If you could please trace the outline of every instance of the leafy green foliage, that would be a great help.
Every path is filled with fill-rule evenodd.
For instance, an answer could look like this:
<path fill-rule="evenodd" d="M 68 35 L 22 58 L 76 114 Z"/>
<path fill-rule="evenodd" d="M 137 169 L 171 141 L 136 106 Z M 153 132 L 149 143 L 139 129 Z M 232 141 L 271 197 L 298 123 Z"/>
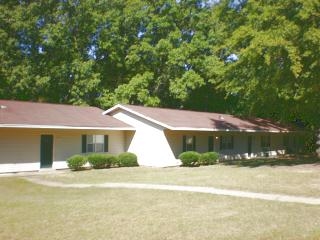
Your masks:
<path fill-rule="evenodd" d="M 74 155 L 72 156 L 66 160 L 67 162 L 68 167 L 73 170 L 77 171 L 83 169 L 84 166 L 87 162 L 87 158 L 85 156 L 79 155 Z"/>
<path fill-rule="evenodd" d="M 204 85 L 204 81 L 197 73 L 192 70 L 185 72 L 181 78 L 176 79 L 170 83 L 170 87 L 169 88 L 173 95 L 175 95 L 178 99 L 185 100 L 187 99 L 189 95 L 188 94 L 189 90 L 193 90 Z"/>
<path fill-rule="evenodd" d="M 126 152 L 124 153 L 122 153 L 118 155 L 119 166 L 122 167 L 131 167 L 138 166 L 137 157 L 134 153 Z"/>
<path fill-rule="evenodd" d="M 200 154 L 194 151 L 186 151 L 188 152 L 184 152 L 179 155 L 179 159 L 181 160 L 182 164 L 182 166 L 192 167 L 196 167 L 200 165 L 199 164 Z"/>
<path fill-rule="evenodd" d="M 87 157 L 89 163 L 92 167 L 97 169 L 102 168 L 110 167 L 115 161 L 115 159 L 116 157 L 110 154 L 101 154 L 95 153 L 93 154 L 89 154 Z"/>
<path fill-rule="evenodd" d="M 113 154 L 110 158 L 111 167 L 120 167 L 120 161 L 118 157 L 119 156 L 114 156 Z"/>
<path fill-rule="evenodd" d="M 245 116 L 255 116 L 275 119 L 286 123 L 299 122 L 311 129 L 319 128 L 320 111 L 314 109 L 320 109 L 319 67 L 320 41 L 319 20 L 320 2 L 315 0 L 269 1 L 232 1 L 226 0 L 216 1 L 185 1 L 107 0 L 89 0 L 85 1 L 2 1 L 0 5 L 0 98 L 91 105 L 107 108 L 118 102 L 232 113 Z"/>
<path fill-rule="evenodd" d="M 225 66 L 224 80 L 220 86 L 229 93 L 238 97 L 239 112 L 244 115 L 251 115 L 276 119 L 285 122 L 293 122 L 298 120 L 312 128 L 319 125 L 316 119 L 320 119 L 320 112 L 313 110 L 320 107 L 320 98 L 318 86 L 319 72 L 314 70 L 319 64 L 316 59 L 320 52 L 319 45 L 319 32 L 317 28 L 320 15 L 314 13 L 320 10 L 320 3 L 312 0 L 303 1 L 295 0 L 293 1 L 248 1 L 239 12 L 231 9 L 225 1 L 219 8 L 217 14 L 226 27 L 225 32 L 226 36 L 224 42 L 219 49 L 224 52 L 224 58 L 233 53 L 239 57 L 238 61 L 229 61 Z M 232 19 L 232 24 L 227 23 Z"/>
<path fill-rule="evenodd" d="M 220 155 L 216 152 L 205 152 L 207 153 L 202 153 L 199 158 L 199 164 L 202 165 L 213 165 L 217 163 L 219 156 Z"/>

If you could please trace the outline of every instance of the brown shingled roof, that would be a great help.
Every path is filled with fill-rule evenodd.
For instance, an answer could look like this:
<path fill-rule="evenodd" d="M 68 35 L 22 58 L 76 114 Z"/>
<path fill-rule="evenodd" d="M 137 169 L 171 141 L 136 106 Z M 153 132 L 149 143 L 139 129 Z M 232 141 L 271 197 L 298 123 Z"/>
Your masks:
<path fill-rule="evenodd" d="M 0 100 L 0 126 L 17 126 L 21 127 L 29 125 L 36 126 L 46 126 L 72 128 L 104 129 L 111 128 L 132 128 L 132 127 L 110 116 L 102 115 L 103 110 L 95 107 L 87 107 L 57 104 L 41 103 L 5 100 Z"/>
<path fill-rule="evenodd" d="M 124 108 L 144 116 L 159 123 L 161 123 L 170 129 L 175 130 L 186 130 L 191 129 L 191 130 L 226 131 L 254 131 L 277 132 L 286 132 L 290 129 L 281 125 L 268 120 L 259 118 L 245 119 L 231 115 L 218 113 L 192 111 L 162 108 L 157 108 L 140 106 L 121 104 L 117 107 L 124 107 Z"/>

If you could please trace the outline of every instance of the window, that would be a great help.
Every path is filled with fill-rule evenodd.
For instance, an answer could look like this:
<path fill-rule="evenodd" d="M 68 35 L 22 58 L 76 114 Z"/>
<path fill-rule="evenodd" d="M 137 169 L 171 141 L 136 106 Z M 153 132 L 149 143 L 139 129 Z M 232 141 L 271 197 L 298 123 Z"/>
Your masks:
<path fill-rule="evenodd" d="M 195 151 L 196 149 L 196 140 L 195 136 L 183 136 L 183 152 L 188 151 Z"/>
<path fill-rule="evenodd" d="M 220 150 L 230 150 L 234 148 L 234 141 L 233 136 L 229 135 L 230 136 L 221 136 L 220 139 Z"/>
<path fill-rule="evenodd" d="M 108 135 L 82 135 L 82 151 L 83 153 L 90 152 L 108 152 Z"/>
<path fill-rule="evenodd" d="M 266 148 L 270 148 L 271 144 L 270 143 L 271 141 L 270 136 L 261 136 L 261 148 L 266 149 Z"/>

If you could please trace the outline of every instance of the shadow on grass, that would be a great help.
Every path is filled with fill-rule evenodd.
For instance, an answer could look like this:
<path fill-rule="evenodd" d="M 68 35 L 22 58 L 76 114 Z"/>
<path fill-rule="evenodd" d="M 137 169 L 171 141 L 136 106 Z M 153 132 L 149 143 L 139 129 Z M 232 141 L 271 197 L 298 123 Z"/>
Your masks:
<path fill-rule="evenodd" d="M 227 165 L 233 165 L 241 167 L 252 167 L 252 168 L 256 167 L 265 166 L 293 166 L 307 164 L 314 164 L 318 166 L 320 166 L 320 159 L 315 157 L 305 156 L 283 156 L 285 157 L 269 158 L 261 158 L 247 159 L 237 160 L 225 161 L 220 164 Z"/>

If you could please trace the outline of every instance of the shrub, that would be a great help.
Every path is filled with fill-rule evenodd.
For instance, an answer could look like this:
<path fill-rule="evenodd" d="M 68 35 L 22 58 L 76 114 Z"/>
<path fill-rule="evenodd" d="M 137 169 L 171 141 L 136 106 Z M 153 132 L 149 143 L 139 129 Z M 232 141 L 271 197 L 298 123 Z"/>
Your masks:
<path fill-rule="evenodd" d="M 200 154 L 194 151 L 186 151 L 188 152 L 184 152 L 179 155 L 179 159 L 181 160 L 182 164 L 182 166 L 194 167 L 199 166 L 199 162 Z"/>
<path fill-rule="evenodd" d="M 98 169 L 109 167 L 111 166 L 112 160 L 114 157 L 113 155 L 109 154 L 101 154 L 96 153 L 88 155 L 88 161 L 89 163 L 93 168 Z"/>
<path fill-rule="evenodd" d="M 137 157 L 134 153 L 126 152 L 127 153 L 122 153 L 118 155 L 119 165 L 121 167 L 127 167 L 138 166 Z"/>
<path fill-rule="evenodd" d="M 111 166 L 114 167 L 120 167 L 120 162 L 118 157 L 113 155 L 110 157 Z"/>
<path fill-rule="evenodd" d="M 216 164 L 219 156 L 219 154 L 215 152 L 207 152 L 202 154 L 201 153 L 199 160 L 200 165 L 211 165 Z"/>
<path fill-rule="evenodd" d="M 70 169 L 75 170 L 79 170 L 83 169 L 83 167 L 87 162 L 87 158 L 85 156 L 79 155 L 75 155 L 71 156 L 71 157 L 67 159 L 67 164 Z"/>

